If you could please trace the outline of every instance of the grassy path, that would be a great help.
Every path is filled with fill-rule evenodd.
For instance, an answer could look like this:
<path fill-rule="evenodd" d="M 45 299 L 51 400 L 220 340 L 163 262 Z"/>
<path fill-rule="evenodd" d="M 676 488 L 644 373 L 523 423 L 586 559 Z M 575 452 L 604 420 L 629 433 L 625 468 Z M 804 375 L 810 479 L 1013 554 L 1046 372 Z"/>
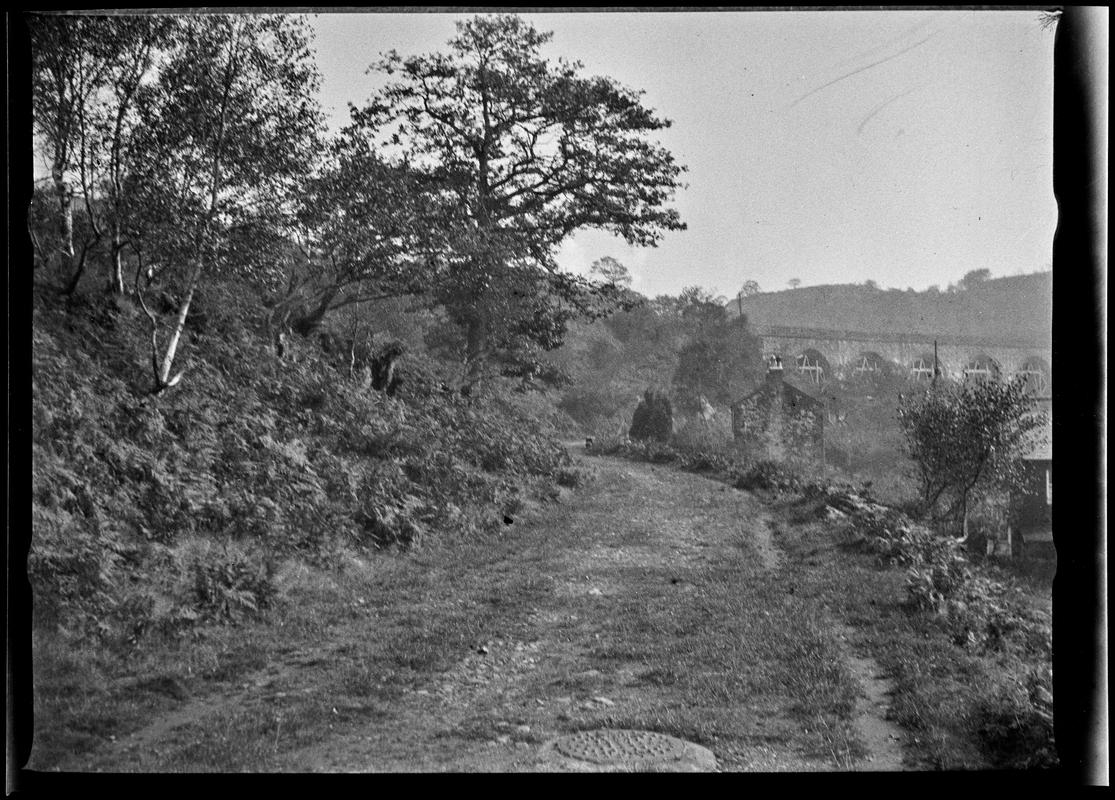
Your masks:
<path fill-rule="evenodd" d="M 783 525 L 757 497 L 691 474 L 612 458 L 581 457 L 595 479 L 556 503 L 529 509 L 501 536 L 353 565 L 338 579 L 306 570 L 285 576 L 285 611 L 212 647 L 212 665 L 179 675 L 184 692 L 153 719 L 138 713 L 115 726 L 113 735 L 70 758 L 37 765 L 75 770 L 430 771 L 538 771 L 556 768 L 545 758 L 542 744 L 564 733 L 610 727 L 658 731 L 696 742 L 712 750 L 722 770 L 792 771 L 902 768 L 898 729 L 885 720 L 886 688 L 873 661 L 852 651 L 847 623 L 826 594 L 809 591 L 804 571 L 819 566 L 813 556 L 789 559 L 779 548 Z"/>

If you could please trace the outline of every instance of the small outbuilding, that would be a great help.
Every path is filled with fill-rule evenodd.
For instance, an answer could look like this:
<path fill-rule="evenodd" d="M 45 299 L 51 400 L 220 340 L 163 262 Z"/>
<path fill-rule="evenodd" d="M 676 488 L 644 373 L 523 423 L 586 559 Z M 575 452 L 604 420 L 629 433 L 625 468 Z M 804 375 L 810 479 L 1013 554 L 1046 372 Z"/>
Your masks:
<path fill-rule="evenodd" d="M 777 460 L 792 456 L 824 461 L 824 407 L 822 401 L 783 380 L 783 366 L 779 356 L 771 356 L 763 385 L 731 406 L 734 438 L 739 445 L 762 458 Z"/>
<path fill-rule="evenodd" d="M 1011 494 L 1009 521 L 1007 535 L 1008 553 L 1019 554 L 1024 550 L 1027 556 L 1055 556 L 1052 529 L 1052 430 L 1048 415 L 1046 425 L 1037 432 L 1037 444 L 1023 456 L 1024 479 L 1021 487 Z"/>

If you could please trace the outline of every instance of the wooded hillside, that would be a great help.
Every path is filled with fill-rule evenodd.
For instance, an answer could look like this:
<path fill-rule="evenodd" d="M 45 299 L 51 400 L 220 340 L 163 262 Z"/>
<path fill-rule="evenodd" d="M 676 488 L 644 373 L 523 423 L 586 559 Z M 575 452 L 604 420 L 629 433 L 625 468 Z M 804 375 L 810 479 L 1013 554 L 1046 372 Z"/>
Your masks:
<path fill-rule="evenodd" d="M 730 300 L 726 306 L 730 315 L 738 315 L 741 309 L 755 327 L 771 325 L 878 333 L 920 333 L 930 335 L 949 335 L 1038 342 L 1049 340 L 1052 328 L 1052 272 L 1037 272 L 1031 274 L 987 279 L 946 291 L 920 291 L 884 290 L 861 284 L 841 284 L 803 287 L 776 292 L 765 292 Z"/>

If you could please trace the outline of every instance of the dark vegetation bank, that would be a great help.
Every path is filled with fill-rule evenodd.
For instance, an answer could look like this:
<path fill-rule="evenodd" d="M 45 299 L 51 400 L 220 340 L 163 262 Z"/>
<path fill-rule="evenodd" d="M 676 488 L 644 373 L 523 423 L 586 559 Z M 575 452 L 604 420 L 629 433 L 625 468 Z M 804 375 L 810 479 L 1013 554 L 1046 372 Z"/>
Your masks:
<path fill-rule="evenodd" d="M 35 305 L 32 509 L 35 535 L 30 564 L 38 623 L 123 644 L 153 630 L 183 636 L 199 623 L 233 621 L 275 601 L 273 577 L 285 558 L 299 558 L 322 564 L 342 564 L 345 554 L 395 546 L 418 547 L 427 536 L 451 537 L 503 526 L 527 496 L 551 493 L 555 483 L 575 480 L 543 399 L 499 389 L 470 401 L 444 391 L 437 361 L 412 352 L 399 371 L 403 386 L 393 397 L 362 380 L 363 362 L 352 376 L 347 352 L 326 353 L 318 340 L 296 343 L 280 360 L 260 325 L 251 323 L 251 298 L 243 287 L 214 286 L 198 304 L 206 322 L 189 337 L 189 381 L 155 398 L 144 392 L 143 314 L 128 300 L 93 309 L 44 295 Z"/>

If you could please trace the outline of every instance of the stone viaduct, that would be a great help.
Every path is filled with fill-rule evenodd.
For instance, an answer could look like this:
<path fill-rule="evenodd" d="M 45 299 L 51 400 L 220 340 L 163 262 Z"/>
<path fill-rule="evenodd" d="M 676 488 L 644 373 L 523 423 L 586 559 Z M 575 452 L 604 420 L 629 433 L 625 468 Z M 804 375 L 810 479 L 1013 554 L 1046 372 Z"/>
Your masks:
<path fill-rule="evenodd" d="M 755 330 L 761 339 L 764 358 L 777 354 L 789 370 L 794 370 L 816 383 L 827 377 L 847 377 L 889 369 L 903 371 L 911 378 L 928 380 L 932 375 L 934 360 L 934 338 L 937 343 L 937 360 L 943 375 L 957 379 L 990 375 L 1005 377 L 1021 374 L 1026 376 L 1034 392 L 1048 395 L 1052 380 L 1051 341 L 1000 341 L 982 338 L 915 334 L 872 333 L 779 326 L 762 326 Z"/>

